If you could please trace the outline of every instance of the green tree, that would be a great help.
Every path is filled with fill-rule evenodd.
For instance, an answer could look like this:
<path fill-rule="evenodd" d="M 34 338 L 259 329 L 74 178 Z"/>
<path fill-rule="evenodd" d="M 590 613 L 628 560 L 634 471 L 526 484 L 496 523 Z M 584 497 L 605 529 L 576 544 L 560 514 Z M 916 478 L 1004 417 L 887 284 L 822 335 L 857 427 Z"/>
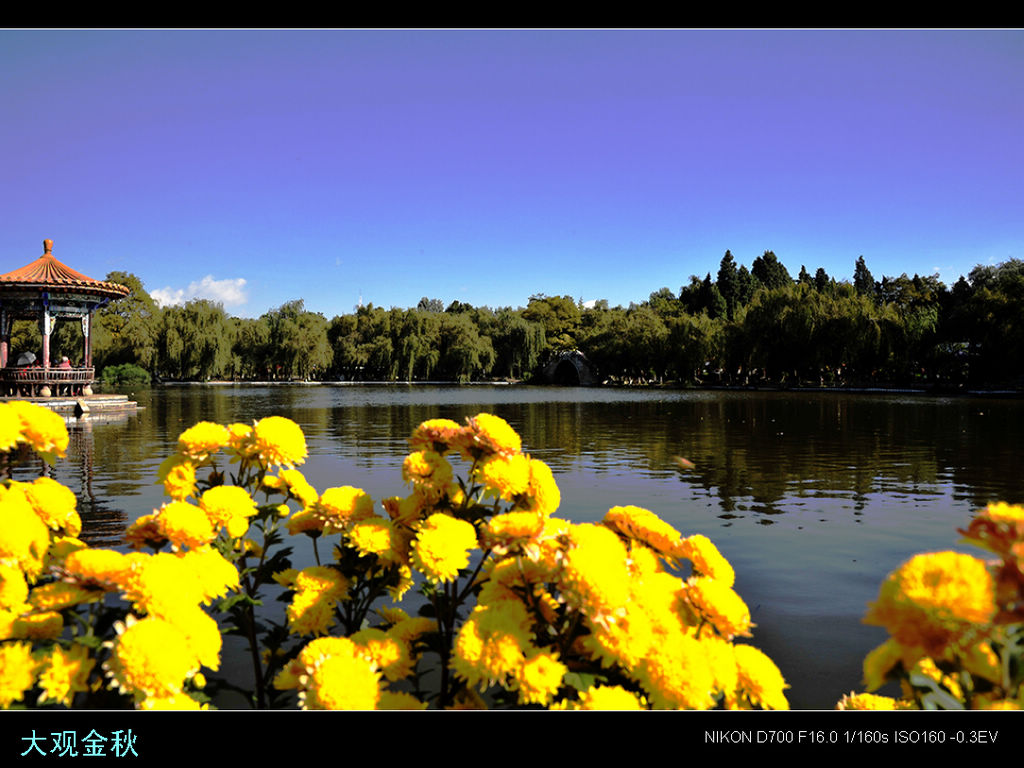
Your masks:
<path fill-rule="evenodd" d="M 816 271 L 814 278 L 814 283 L 815 289 L 819 292 L 824 292 L 828 290 L 833 282 L 823 267 L 819 267 Z"/>
<path fill-rule="evenodd" d="M 866 264 L 862 254 L 858 259 L 855 265 L 854 276 L 854 285 L 858 294 L 874 299 L 875 294 L 875 282 L 873 277 Z"/>
<path fill-rule="evenodd" d="M 522 315 L 527 321 L 539 323 L 544 329 L 549 350 L 573 349 L 577 347 L 577 337 L 581 320 L 581 311 L 575 300 L 568 296 L 551 297 L 540 294 L 529 297 L 528 306 L 522 311 Z"/>
<path fill-rule="evenodd" d="M 331 365 L 333 354 L 327 335 L 328 322 L 322 314 L 305 311 L 303 299 L 288 302 L 264 315 L 269 331 L 269 343 L 275 374 L 283 378 L 307 379 L 317 377 L 322 378 Z"/>
<path fill-rule="evenodd" d="M 131 363 L 152 371 L 157 361 L 157 339 L 160 328 L 161 310 L 146 291 L 141 280 L 133 274 L 114 270 L 105 277 L 107 281 L 124 285 L 130 289 L 129 295 L 112 301 L 94 313 L 91 331 L 94 366 L 100 369 L 109 365 Z"/>
<path fill-rule="evenodd" d="M 232 363 L 233 328 L 221 305 L 204 299 L 188 301 L 183 307 L 166 307 L 162 314 L 162 321 L 158 334 L 161 352 L 158 358 L 159 369 L 170 378 L 189 380 L 208 380 L 225 376 Z"/>
<path fill-rule="evenodd" d="M 538 323 L 527 320 L 519 313 L 508 309 L 498 314 L 497 322 L 491 336 L 496 359 L 495 364 L 495 371 L 512 378 L 523 378 L 530 374 L 537 366 L 546 343 L 544 327 Z"/>
<path fill-rule="evenodd" d="M 740 297 L 739 278 L 735 260 L 731 251 L 727 250 L 722 258 L 717 275 L 716 286 L 726 303 L 728 319 L 733 318 Z"/>
<path fill-rule="evenodd" d="M 788 271 L 772 251 L 766 250 L 763 255 L 754 260 L 751 269 L 752 274 L 769 290 L 786 287 L 792 285 L 793 281 Z"/>

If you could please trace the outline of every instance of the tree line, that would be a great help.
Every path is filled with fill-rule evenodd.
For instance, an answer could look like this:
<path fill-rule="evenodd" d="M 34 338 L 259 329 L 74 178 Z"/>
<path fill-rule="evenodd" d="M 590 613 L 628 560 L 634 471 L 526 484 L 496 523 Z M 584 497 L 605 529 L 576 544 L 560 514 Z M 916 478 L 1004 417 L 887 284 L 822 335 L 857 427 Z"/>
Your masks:
<path fill-rule="evenodd" d="M 568 296 L 532 295 L 526 307 L 494 309 L 424 297 L 415 308 L 365 306 L 332 318 L 305 309 L 302 299 L 291 301 L 256 318 L 231 317 L 220 304 L 200 299 L 160 309 L 134 274 L 113 271 L 105 279 L 129 286 L 131 294 L 97 311 L 93 324 L 93 356 L 97 368 L 132 363 L 165 380 L 286 380 L 423 381 L 535 380 L 545 362 L 559 352 L 578 349 L 609 382 L 739 386 L 760 385 L 1016 387 L 1024 386 L 1024 262 L 1014 258 L 996 266 L 978 265 L 949 288 L 935 276 L 873 277 L 862 256 L 856 261 L 852 281 L 838 281 L 820 267 L 812 274 L 802 265 L 795 279 L 772 251 L 766 251 L 747 268 L 726 251 L 715 274 L 695 275 L 676 292 L 664 286 L 645 301 L 611 308 L 606 300 L 585 304 Z M 58 322 L 53 343 L 57 350 L 81 350 L 81 328 L 76 322 Z M 38 331 L 27 321 L 15 325 L 11 349 L 29 349 L 38 344 Z"/>

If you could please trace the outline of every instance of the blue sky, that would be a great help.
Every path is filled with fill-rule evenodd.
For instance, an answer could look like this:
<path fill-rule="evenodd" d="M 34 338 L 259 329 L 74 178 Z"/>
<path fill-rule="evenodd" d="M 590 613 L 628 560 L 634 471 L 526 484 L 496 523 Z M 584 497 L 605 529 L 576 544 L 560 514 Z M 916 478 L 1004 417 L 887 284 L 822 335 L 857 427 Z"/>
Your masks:
<path fill-rule="evenodd" d="M 137 274 L 151 294 L 167 302 L 199 296 L 221 300 L 230 314 L 253 317 L 294 298 L 329 317 L 350 312 L 360 302 L 408 308 L 424 296 L 494 306 L 524 306 L 535 292 L 627 305 L 666 285 L 675 292 L 695 274 L 715 273 L 726 248 L 744 265 L 771 248 L 795 277 L 802 264 L 848 280 L 860 254 L 875 276 L 937 272 L 948 285 L 975 266 L 1024 256 L 1024 31 L 986 30 L 4 30 L 0 32 L 0 272 L 16 268 L 40 255 L 43 238 L 53 238 L 57 257 L 93 278 L 119 269 Z"/>

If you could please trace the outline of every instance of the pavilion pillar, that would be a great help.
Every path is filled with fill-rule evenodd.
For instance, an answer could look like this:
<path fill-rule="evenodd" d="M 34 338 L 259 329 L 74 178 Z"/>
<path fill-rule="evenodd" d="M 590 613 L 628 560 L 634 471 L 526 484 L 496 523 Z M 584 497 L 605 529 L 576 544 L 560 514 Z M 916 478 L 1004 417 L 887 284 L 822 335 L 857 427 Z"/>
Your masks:
<path fill-rule="evenodd" d="M 91 337 L 91 321 L 92 313 L 91 311 L 81 317 L 83 340 L 83 367 L 92 367 Z"/>
<path fill-rule="evenodd" d="M 50 337 L 53 325 L 53 319 L 49 312 L 47 307 L 44 306 L 42 318 L 42 364 L 44 369 L 50 368 Z"/>
<path fill-rule="evenodd" d="M 5 309 L 0 309 L 0 368 L 7 368 L 9 354 L 10 330 L 10 318 Z"/>

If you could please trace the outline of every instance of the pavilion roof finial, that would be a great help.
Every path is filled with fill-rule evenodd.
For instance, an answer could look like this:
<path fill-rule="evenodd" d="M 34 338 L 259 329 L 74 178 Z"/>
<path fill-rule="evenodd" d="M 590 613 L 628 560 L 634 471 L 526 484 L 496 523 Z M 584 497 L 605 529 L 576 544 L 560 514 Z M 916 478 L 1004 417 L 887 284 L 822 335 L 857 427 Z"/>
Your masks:
<path fill-rule="evenodd" d="M 53 240 L 48 238 L 43 240 L 44 250 L 44 255 L 52 252 Z"/>

